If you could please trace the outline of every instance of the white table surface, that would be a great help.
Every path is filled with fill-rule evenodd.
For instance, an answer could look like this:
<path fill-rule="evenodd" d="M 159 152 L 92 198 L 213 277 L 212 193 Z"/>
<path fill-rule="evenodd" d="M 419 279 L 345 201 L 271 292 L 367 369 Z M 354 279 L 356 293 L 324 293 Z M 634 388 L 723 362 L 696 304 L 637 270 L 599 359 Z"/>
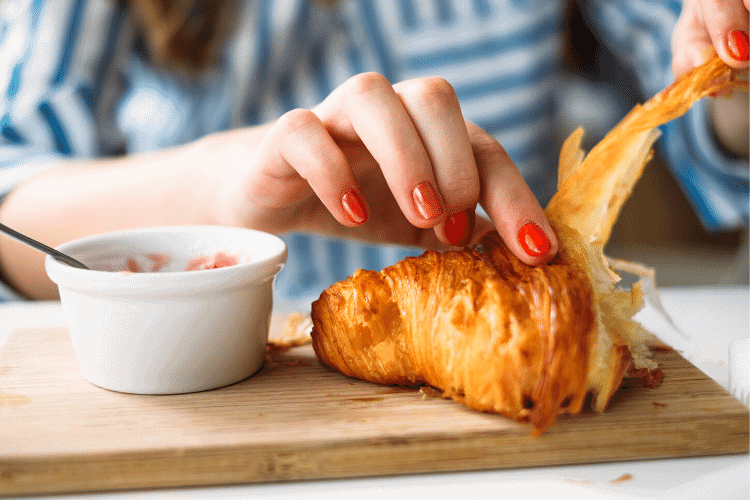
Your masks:
<path fill-rule="evenodd" d="M 546 498 L 555 495 L 580 499 L 608 498 L 631 499 L 749 499 L 750 495 L 750 460 L 748 454 L 725 456 L 624 462 L 457 473 L 428 474 L 372 478 L 241 485 L 118 492 L 101 492 L 78 495 L 55 495 L 54 499 L 82 498 L 91 500 L 140 499 L 215 499 L 252 498 L 271 499 L 302 498 L 361 499 L 374 498 L 391 500 L 417 497 L 448 498 L 470 498 L 474 496 L 497 498 L 529 497 Z M 663 341 L 678 350 L 690 361 L 725 388 L 729 380 L 728 349 L 730 342 L 750 338 L 750 298 L 747 287 L 734 288 L 677 288 L 661 290 L 661 301 L 677 329 L 673 328 L 653 307 L 648 306 L 636 317 Z M 59 303 L 54 302 L 0 304 L 0 350 L 13 330 L 26 327 L 65 326 L 65 318 Z M 626 473 L 633 478 L 622 482 L 611 482 Z"/>

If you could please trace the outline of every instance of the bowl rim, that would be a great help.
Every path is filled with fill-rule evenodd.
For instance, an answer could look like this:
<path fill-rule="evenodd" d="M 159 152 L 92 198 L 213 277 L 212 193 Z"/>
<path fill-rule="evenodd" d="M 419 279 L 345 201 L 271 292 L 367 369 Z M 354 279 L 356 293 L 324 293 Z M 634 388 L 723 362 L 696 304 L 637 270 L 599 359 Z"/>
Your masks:
<path fill-rule="evenodd" d="M 111 296 L 163 296 L 167 293 L 171 296 L 191 295 L 231 289 L 272 280 L 285 265 L 288 249 L 284 241 L 276 235 L 259 230 L 232 226 L 210 225 L 174 225 L 128 229 L 95 234 L 66 242 L 56 247 L 60 251 L 74 255 L 84 250 L 86 246 L 97 245 L 118 239 L 167 233 L 184 234 L 210 232 L 229 235 L 233 233 L 257 238 L 272 251 L 266 257 L 221 268 L 190 271 L 171 271 L 128 273 L 74 268 L 58 261 L 48 255 L 45 259 L 45 269 L 49 278 L 61 288 L 92 294 L 105 294 Z"/>

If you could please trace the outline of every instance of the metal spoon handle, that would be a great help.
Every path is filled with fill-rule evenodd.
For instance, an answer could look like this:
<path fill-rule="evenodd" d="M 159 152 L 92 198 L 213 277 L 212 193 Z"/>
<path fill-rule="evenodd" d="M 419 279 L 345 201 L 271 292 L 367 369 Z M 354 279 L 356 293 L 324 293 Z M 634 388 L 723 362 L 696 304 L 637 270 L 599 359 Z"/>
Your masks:
<path fill-rule="evenodd" d="M 40 242 L 20 233 L 9 227 L 1 223 L 0 224 L 0 231 L 5 233 L 14 238 L 38 250 L 48 254 L 57 260 L 73 267 L 83 269 L 89 269 L 88 267 L 77 260 L 46 245 Z"/>

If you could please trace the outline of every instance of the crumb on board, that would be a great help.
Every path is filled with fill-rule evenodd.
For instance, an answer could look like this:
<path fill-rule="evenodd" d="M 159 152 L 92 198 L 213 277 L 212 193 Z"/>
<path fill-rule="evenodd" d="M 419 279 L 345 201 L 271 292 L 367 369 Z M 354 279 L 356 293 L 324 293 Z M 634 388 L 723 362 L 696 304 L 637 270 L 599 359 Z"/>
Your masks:
<path fill-rule="evenodd" d="M 445 391 L 426 385 L 421 385 L 419 388 L 419 393 L 422 397 L 422 401 L 432 398 L 446 400 L 453 400 L 463 404 L 465 398 L 464 394 L 451 390 L 445 390 Z"/>
<path fill-rule="evenodd" d="M 640 379 L 645 387 L 653 389 L 659 387 L 663 380 L 664 374 L 661 369 L 651 370 L 644 368 L 632 370 L 626 374 L 626 377 Z"/>
<path fill-rule="evenodd" d="M 265 367 L 269 368 L 303 366 L 309 366 L 309 363 L 300 359 L 280 359 L 278 355 L 282 354 L 292 348 L 307 345 L 312 342 L 311 332 L 312 328 L 312 321 L 309 314 L 299 313 L 291 313 L 286 316 L 281 335 L 273 338 L 269 338 L 266 345 L 266 352 Z"/>
<path fill-rule="evenodd" d="M 668 406 L 667 404 L 658 402 L 652 402 L 652 405 L 656 408 L 663 408 Z"/>
<path fill-rule="evenodd" d="M 633 479 L 633 475 L 629 473 L 626 473 L 610 481 L 611 484 L 615 484 L 624 482 L 629 481 Z"/>
<path fill-rule="evenodd" d="M 421 395 L 423 400 L 429 398 L 433 398 L 446 399 L 444 392 L 429 386 L 421 386 L 419 390 L 420 395 Z"/>
<path fill-rule="evenodd" d="M 664 344 L 651 344 L 648 346 L 651 351 L 664 352 L 670 352 L 675 351 L 673 350 L 675 349 L 668 345 Z"/>
<path fill-rule="evenodd" d="M 312 321 L 309 314 L 301 313 L 290 313 L 286 317 L 282 331 L 280 336 L 268 339 L 267 344 L 267 351 L 285 351 L 291 348 L 306 345 L 312 342 L 311 332 L 312 328 Z"/>

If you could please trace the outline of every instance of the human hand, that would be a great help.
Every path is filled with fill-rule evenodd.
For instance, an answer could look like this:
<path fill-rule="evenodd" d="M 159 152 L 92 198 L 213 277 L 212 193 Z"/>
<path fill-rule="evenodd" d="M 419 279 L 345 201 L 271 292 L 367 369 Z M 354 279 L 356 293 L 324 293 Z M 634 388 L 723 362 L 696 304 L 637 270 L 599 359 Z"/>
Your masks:
<path fill-rule="evenodd" d="M 490 135 L 463 119 L 455 91 L 441 78 L 423 78 L 391 85 L 384 77 L 369 72 L 349 79 L 313 110 L 291 110 L 274 123 L 258 128 L 235 131 L 208 139 L 201 158 L 219 190 L 215 200 L 218 223 L 257 228 L 276 233 L 299 230 L 377 242 L 441 248 L 471 244 L 489 229 L 496 228 L 512 252 L 531 266 L 549 261 L 557 251 L 557 241 L 540 205 L 505 151 Z M 476 203 L 481 202 L 492 222 L 474 215 Z"/>
<path fill-rule="evenodd" d="M 738 69 L 748 69 L 748 12 L 750 8 L 750 0 L 685 0 L 672 36 L 673 72 L 676 77 L 701 64 L 715 53 L 731 67 Z"/>

